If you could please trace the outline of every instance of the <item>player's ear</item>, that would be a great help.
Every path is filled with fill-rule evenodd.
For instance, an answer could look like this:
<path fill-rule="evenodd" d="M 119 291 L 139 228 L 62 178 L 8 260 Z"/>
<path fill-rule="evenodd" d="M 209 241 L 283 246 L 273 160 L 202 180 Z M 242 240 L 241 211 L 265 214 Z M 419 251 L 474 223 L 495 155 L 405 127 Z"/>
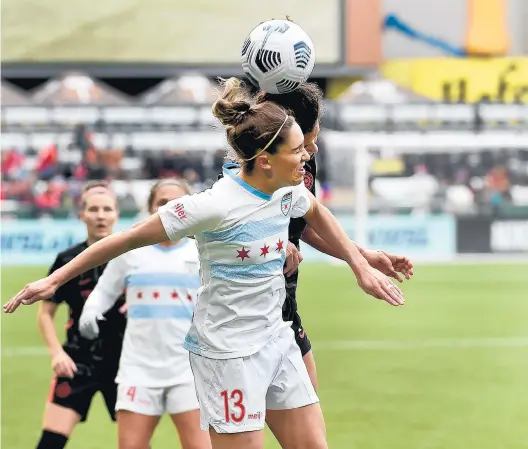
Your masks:
<path fill-rule="evenodd" d="M 272 164 L 270 163 L 270 159 L 269 155 L 268 155 L 264 153 L 264 154 L 258 156 L 256 162 L 263 170 L 269 170 L 272 168 Z"/>

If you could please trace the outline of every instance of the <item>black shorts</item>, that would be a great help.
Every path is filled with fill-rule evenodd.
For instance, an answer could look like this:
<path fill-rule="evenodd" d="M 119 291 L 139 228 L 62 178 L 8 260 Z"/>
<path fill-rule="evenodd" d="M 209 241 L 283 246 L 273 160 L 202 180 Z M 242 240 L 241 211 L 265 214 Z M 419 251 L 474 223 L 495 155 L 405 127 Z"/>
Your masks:
<path fill-rule="evenodd" d="M 300 349 L 303 357 L 312 350 L 311 343 L 302 325 L 300 316 L 296 310 L 292 317 L 292 323 L 291 327 L 294 331 L 295 337 L 296 342 Z"/>
<path fill-rule="evenodd" d="M 50 402 L 75 411 L 81 416 L 81 422 L 86 421 L 91 402 L 95 394 L 99 391 L 102 393 L 110 418 L 115 422 L 115 408 L 117 397 L 117 384 L 112 380 L 105 381 L 82 375 L 76 375 L 72 379 L 65 377 L 57 377 L 53 380 L 49 398 Z"/>

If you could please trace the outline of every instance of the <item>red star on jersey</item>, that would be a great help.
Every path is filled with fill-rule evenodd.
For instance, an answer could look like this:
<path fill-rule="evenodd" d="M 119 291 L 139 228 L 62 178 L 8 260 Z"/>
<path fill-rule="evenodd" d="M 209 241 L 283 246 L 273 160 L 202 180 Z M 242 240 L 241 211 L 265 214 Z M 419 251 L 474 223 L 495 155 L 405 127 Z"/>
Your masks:
<path fill-rule="evenodd" d="M 171 295 L 172 299 L 177 299 L 178 297 L 178 293 L 175 291 L 173 291 Z"/>
<path fill-rule="evenodd" d="M 188 293 L 187 296 L 187 300 L 192 301 L 192 295 Z"/>
<path fill-rule="evenodd" d="M 283 249 L 283 245 L 284 241 L 283 243 L 279 238 L 279 241 L 278 241 L 276 250 L 277 252 L 281 252 Z"/>
<path fill-rule="evenodd" d="M 137 298 L 140 299 L 144 298 L 143 297 L 143 296 L 142 292 L 138 292 L 137 294 Z"/>
<path fill-rule="evenodd" d="M 289 208 L 289 203 L 288 205 L 287 203 L 283 205 L 283 211 L 286 212 L 287 212 Z"/>
<path fill-rule="evenodd" d="M 244 246 L 242 249 L 243 250 L 236 250 L 238 253 L 237 258 L 241 258 L 242 262 L 245 258 L 247 258 L 251 257 L 247 254 L 251 251 L 250 250 L 246 250 Z"/>
<path fill-rule="evenodd" d="M 266 256 L 269 252 L 269 245 L 268 247 L 265 243 L 264 245 L 261 249 L 261 254 L 259 255 L 266 257 Z"/>
<path fill-rule="evenodd" d="M 154 292 L 153 295 L 154 299 L 158 299 L 159 298 L 159 294 L 158 292 Z"/>

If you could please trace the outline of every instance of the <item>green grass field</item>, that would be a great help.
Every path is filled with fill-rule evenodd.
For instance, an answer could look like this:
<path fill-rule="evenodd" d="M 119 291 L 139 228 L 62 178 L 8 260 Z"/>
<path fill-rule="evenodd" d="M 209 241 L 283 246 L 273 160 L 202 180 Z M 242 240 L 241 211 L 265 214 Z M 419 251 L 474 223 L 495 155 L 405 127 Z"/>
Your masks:
<path fill-rule="evenodd" d="M 308 333 L 313 341 L 320 379 L 320 395 L 326 419 L 330 449 L 519 449 L 528 447 L 528 395 L 526 389 L 528 377 L 528 265 L 524 264 L 417 266 L 415 279 L 404 286 L 407 302 L 403 308 L 393 308 L 361 295 L 351 276 L 343 266 L 305 265 L 302 270 L 300 305 Z M 36 307 L 27 307 L 12 316 L 2 316 L 2 447 L 9 449 L 28 449 L 34 447 L 38 438 L 42 411 L 51 377 L 49 358 L 38 348 L 42 345 L 35 323 Z M 115 447 L 115 426 L 108 421 L 101 399 L 97 396 L 87 423 L 76 428 L 68 449 L 98 449 Z M 44 273 L 44 269 L 24 268 L 2 268 L 2 296 L 4 301 L 27 282 Z M 153 449 L 178 448 L 177 438 L 168 422 L 164 421 L 155 436 Z M 277 448 L 277 444 L 268 436 L 266 449 Z M 58 328 L 62 330 L 62 314 Z"/>

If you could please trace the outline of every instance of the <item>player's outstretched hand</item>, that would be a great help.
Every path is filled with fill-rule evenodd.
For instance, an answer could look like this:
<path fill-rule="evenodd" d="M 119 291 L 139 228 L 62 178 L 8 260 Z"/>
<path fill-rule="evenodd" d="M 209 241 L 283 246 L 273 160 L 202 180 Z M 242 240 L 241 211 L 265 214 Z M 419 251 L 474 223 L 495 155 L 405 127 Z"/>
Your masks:
<path fill-rule="evenodd" d="M 404 256 L 398 255 L 382 250 L 366 250 L 364 256 L 368 261 L 370 266 L 378 270 L 382 273 L 397 280 L 399 283 L 403 282 L 402 274 L 409 281 L 414 274 L 414 266 L 410 259 Z"/>
<path fill-rule="evenodd" d="M 398 286 L 393 283 L 388 277 L 376 269 L 368 265 L 360 270 L 358 274 L 356 274 L 358 285 L 368 294 L 378 299 L 383 300 L 394 306 L 399 306 L 405 303 L 403 293 Z"/>
<path fill-rule="evenodd" d="M 300 263 L 302 262 L 303 258 L 301 253 L 292 242 L 288 242 L 286 253 L 286 261 L 284 269 L 285 276 L 291 276 L 297 269 Z"/>
<path fill-rule="evenodd" d="M 56 284 L 50 276 L 26 285 L 25 288 L 4 305 L 3 308 L 5 313 L 12 313 L 21 305 L 30 305 L 41 300 L 47 299 L 53 296 L 57 288 Z"/>
<path fill-rule="evenodd" d="M 52 368 L 55 374 L 60 377 L 66 377 L 73 378 L 75 373 L 77 372 L 77 368 L 75 363 L 73 361 L 63 349 L 52 358 Z"/>

